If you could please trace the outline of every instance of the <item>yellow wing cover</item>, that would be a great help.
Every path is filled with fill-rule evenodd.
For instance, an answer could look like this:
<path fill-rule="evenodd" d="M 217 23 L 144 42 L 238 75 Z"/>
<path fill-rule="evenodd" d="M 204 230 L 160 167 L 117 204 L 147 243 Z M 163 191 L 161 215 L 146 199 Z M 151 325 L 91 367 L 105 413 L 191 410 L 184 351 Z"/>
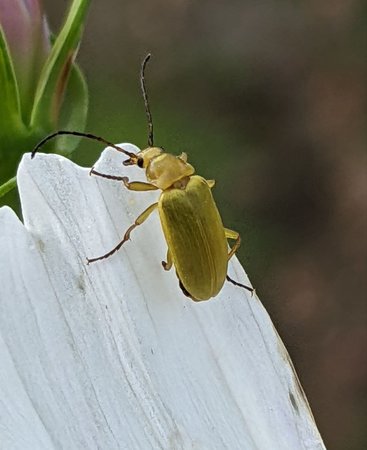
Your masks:
<path fill-rule="evenodd" d="M 162 192 L 158 205 L 161 223 L 167 244 L 178 276 L 185 288 L 195 300 L 206 300 L 217 295 L 224 283 L 227 271 L 227 242 L 221 218 L 212 196 L 210 188 L 205 179 L 199 176 L 192 176 L 185 189 L 168 189 Z"/>

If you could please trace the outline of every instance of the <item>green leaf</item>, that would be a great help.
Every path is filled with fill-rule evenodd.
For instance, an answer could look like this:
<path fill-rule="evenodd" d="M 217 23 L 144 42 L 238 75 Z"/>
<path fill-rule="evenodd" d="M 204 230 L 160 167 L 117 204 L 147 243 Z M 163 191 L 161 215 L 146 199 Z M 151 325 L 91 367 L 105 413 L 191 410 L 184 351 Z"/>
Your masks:
<path fill-rule="evenodd" d="M 44 129 L 54 130 L 56 126 L 65 86 L 80 39 L 87 10 L 90 0 L 74 0 L 71 6 L 68 16 L 62 29 L 57 37 L 49 56 L 42 71 L 36 92 L 35 99 L 31 116 L 31 127 L 41 127 Z"/>
<path fill-rule="evenodd" d="M 73 64 L 71 71 L 70 76 L 65 94 L 64 102 L 61 110 L 60 125 L 60 129 L 69 130 L 83 131 L 86 123 L 88 110 L 88 88 L 84 76 L 77 65 Z M 60 136 L 57 141 L 58 152 L 68 156 L 77 146 L 80 140 L 74 136 Z"/>
<path fill-rule="evenodd" d="M 0 136 L 5 135 L 9 135 L 13 130 L 22 129 L 23 125 L 21 117 L 20 105 L 18 87 L 13 66 L 3 30 L 0 25 L 0 82 L 1 90 L 0 113 Z"/>

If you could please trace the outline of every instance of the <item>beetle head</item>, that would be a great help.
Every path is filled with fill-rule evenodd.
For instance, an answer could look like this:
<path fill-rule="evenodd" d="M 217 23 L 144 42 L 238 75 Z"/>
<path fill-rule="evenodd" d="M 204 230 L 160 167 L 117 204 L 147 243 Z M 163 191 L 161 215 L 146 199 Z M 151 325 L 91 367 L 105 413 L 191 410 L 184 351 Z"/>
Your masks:
<path fill-rule="evenodd" d="M 159 155 L 163 152 L 162 148 L 156 147 L 149 147 L 145 149 L 140 151 L 133 157 L 131 157 L 122 163 L 126 166 L 132 165 L 136 165 L 141 168 L 146 168 L 149 164 L 151 160 Z"/>

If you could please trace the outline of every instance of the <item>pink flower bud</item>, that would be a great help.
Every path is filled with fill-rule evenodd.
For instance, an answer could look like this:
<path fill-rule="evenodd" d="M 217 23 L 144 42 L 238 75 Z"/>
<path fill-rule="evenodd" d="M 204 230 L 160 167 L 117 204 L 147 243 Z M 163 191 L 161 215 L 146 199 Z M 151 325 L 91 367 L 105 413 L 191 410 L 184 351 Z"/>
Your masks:
<path fill-rule="evenodd" d="M 0 25 L 3 29 L 12 60 L 19 88 L 23 114 L 27 114 L 32 104 L 36 84 L 42 67 L 50 50 L 49 32 L 46 20 L 42 11 L 41 2 L 37 0 L 0 0 Z"/>

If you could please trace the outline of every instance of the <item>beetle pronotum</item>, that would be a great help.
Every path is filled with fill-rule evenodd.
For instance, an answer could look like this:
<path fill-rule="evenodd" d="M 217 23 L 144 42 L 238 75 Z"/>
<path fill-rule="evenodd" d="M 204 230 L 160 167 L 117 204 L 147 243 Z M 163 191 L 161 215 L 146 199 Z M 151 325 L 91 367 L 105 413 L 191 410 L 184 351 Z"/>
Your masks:
<path fill-rule="evenodd" d="M 148 123 L 148 147 L 135 154 L 127 151 L 100 137 L 87 133 L 68 131 L 58 131 L 44 138 L 31 153 L 32 159 L 41 146 L 54 137 L 60 135 L 73 135 L 99 141 L 130 157 L 122 163 L 126 166 L 135 165 L 145 170 L 147 182 L 129 181 L 129 178 L 100 173 L 92 167 L 90 174 L 123 183 L 126 188 L 133 191 L 162 190 L 159 199 L 142 212 L 132 225 L 127 229 L 122 240 L 109 252 L 101 256 L 87 259 L 87 264 L 110 257 L 128 240 L 133 229 L 142 224 L 157 208 L 168 249 L 166 261 L 162 261 L 163 270 L 170 270 L 174 265 L 182 292 L 195 301 L 207 300 L 217 295 L 222 288 L 225 280 L 253 292 L 252 288 L 232 280 L 227 274 L 228 262 L 240 246 L 240 236 L 238 232 L 225 228 L 213 198 L 211 190 L 215 184 L 214 180 L 207 180 L 195 174 L 195 169 L 187 161 L 187 156 L 184 152 L 179 156 L 164 152 L 162 148 L 153 146 L 153 124 L 144 77 L 146 65 L 152 55 L 148 54 L 142 62 L 140 77 L 141 86 Z M 233 246 L 228 252 L 228 239 L 236 240 Z"/>

